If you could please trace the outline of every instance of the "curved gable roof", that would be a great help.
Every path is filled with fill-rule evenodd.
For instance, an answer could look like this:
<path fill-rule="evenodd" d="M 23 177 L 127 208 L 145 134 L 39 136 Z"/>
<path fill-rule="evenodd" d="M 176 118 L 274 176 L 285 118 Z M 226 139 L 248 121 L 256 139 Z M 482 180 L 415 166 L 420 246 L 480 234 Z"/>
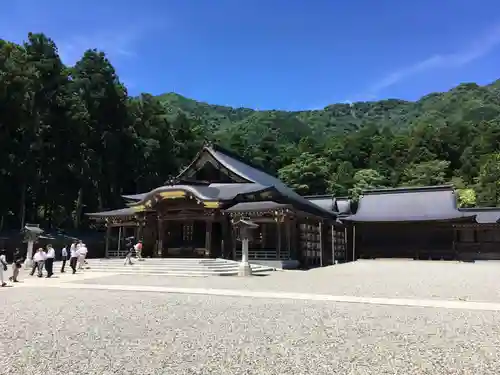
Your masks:
<path fill-rule="evenodd" d="M 334 213 L 319 206 L 311 202 L 298 194 L 278 179 L 251 165 L 245 163 L 230 155 L 219 147 L 209 146 L 203 148 L 212 155 L 216 160 L 233 173 L 250 182 L 268 186 L 273 186 L 284 196 L 296 202 L 299 206 L 303 206 L 309 212 L 317 214 L 321 216 L 335 217 Z"/>

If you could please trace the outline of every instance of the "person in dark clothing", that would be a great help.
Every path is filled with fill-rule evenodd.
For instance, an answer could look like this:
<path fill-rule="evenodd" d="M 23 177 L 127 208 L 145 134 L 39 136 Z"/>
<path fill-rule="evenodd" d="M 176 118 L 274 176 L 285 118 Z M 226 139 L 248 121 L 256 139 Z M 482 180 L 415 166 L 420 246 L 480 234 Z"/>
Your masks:
<path fill-rule="evenodd" d="M 61 249 L 61 261 L 62 259 L 61 273 L 63 273 L 65 272 L 65 268 L 66 262 L 68 258 L 68 250 L 69 246 L 66 247 L 66 246 Z"/>
<path fill-rule="evenodd" d="M 73 275 L 74 274 L 76 273 L 76 269 L 78 258 L 78 252 L 76 240 L 70 247 L 70 266 L 72 270 Z"/>
<path fill-rule="evenodd" d="M 13 274 L 9 279 L 10 281 L 15 282 L 19 282 L 18 277 L 20 270 L 22 267 L 23 258 L 22 258 L 20 250 L 17 248 L 14 253 L 14 255 L 12 267 Z"/>
<path fill-rule="evenodd" d="M 30 276 L 33 276 L 37 270 L 38 268 L 37 262 L 34 260 L 34 256 L 33 255 L 32 262 L 32 268 L 30 274 Z M 35 254 L 36 256 L 36 253 Z"/>
<path fill-rule="evenodd" d="M 53 266 L 55 258 L 55 250 L 50 243 L 49 245 L 48 243 L 47 247 L 45 263 L 45 268 L 47 272 L 47 278 L 50 278 L 53 274 Z"/>

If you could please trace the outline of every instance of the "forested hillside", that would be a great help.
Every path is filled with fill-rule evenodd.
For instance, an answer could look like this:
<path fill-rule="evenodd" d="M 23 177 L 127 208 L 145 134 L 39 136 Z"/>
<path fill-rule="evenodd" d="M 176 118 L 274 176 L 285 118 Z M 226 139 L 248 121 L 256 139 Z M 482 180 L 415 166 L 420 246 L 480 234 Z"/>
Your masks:
<path fill-rule="evenodd" d="M 258 111 L 205 104 L 171 93 L 156 97 L 146 94 L 131 98 L 105 54 L 95 50 L 86 51 L 74 67 L 63 66 L 54 42 L 42 34 L 30 34 L 23 46 L 0 40 L 0 228 L 19 228 L 23 222 L 37 222 L 46 227 L 79 227 L 86 225 L 83 213 L 122 206 L 121 194 L 147 191 L 160 185 L 190 161 L 206 140 L 216 142 L 278 176 L 301 194 L 326 193 L 357 196 L 362 189 L 375 187 L 431 185 L 452 182 L 460 189 L 461 205 L 497 206 L 500 202 L 500 83 L 483 86 L 463 84 L 445 93 L 430 94 L 416 102 L 393 100 L 331 105 L 321 110 L 292 112 L 276 111 Z"/>

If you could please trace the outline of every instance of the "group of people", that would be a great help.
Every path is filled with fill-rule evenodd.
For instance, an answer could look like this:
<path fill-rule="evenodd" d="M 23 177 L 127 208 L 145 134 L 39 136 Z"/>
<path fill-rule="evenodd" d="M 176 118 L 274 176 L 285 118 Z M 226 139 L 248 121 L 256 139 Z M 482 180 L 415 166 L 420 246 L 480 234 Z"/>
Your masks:
<path fill-rule="evenodd" d="M 88 251 L 87 246 L 81 241 L 74 241 L 71 245 L 65 246 L 61 250 L 61 273 L 65 273 L 65 266 L 68 261 L 74 275 L 78 269 L 83 269 L 86 262 L 86 258 Z M 48 244 L 45 249 L 40 246 L 32 257 L 33 262 L 30 274 L 32 277 L 37 270 L 38 277 L 42 277 L 44 267 L 47 273 L 46 277 L 49 278 L 54 274 L 53 269 L 56 252 L 52 245 Z M 19 250 L 20 249 L 16 249 L 12 265 L 12 276 L 8 277 L 11 282 L 18 282 L 19 271 L 22 267 L 23 259 Z M 4 279 L 4 274 L 8 269 L 8 267 L 5 255 L 5 250 L 0 250 L 0 283 L 1 287 L 7 286 Z"/>
<path fill-rule="evenodd" d="M 14 253 L 14 256 L 12 266 L 12 276 L 9 277 L 9 281 L 18 282 L 18 277 L 20 270 L 22 267 L 23 259 L 20 250 L 17 248 Z M 8 266 L 6 258 L 6 252 L 3 248 L 0 251 L 0 286 L 3 287 L 7 286 L 4 277 L 4 273 L 8 270 Z"/>
<path fill-rule="evenodd" d="M 66 246 L 61 249 L 61 257 L 62 263 L 60 272 L 64 274 L 69 250 L 69 264 L 73 274 L 75 274 L 77 269 L 83 269 L 88 251 L 87 246 L 81 241 L 77 242 L 75 241 L 70 245 Z M 45 252 L 43 248 L 39 248 L 33 257 L 33 266 L 30 275 L 33 276 L 36 270 L 38 273 L 38 277 L 42 277 L 44 266 L 47 273 L 47 278 L 50 278 L 53 274 L 53 265 L 55 257 L 55 251 L 50 243 L 46 248 Z"/>

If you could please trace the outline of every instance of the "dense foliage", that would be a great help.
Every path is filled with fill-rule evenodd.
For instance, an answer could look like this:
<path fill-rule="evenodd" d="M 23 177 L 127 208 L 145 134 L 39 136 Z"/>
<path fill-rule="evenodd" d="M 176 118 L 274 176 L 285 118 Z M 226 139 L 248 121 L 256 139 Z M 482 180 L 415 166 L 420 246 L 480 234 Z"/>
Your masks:
<path fill-rule="evenodd" d="M 189 162 L 207 139 L 216 142 L 278 176 L 301 194 L 329 193 L 356 197 L 366 188 L 454 183 L 460 190 L 459 201 L 462 205 L 497 206 L 500 202 L 500 83 L 483 86 L 463 84 L 445 93 L 431 94 L 416 102 L 393 100 L 330 105 L 322 110 L 292 112 L 255 110 L 211 105 L 188 99 L 173 93 L 156 97 L 146 94 L 131 98 L 105 54 L 89 49 L 73 67 L 62 64 L 55 43 L 42 34 L 30 34 L 23 46 L 0 40 L 0 228 L 21 226 L 25 222 L 37 222 L 49 227 L 80 227 L 83 213 L 122 206 L 121 194 L 147 191 L 160 185 Z"/>

